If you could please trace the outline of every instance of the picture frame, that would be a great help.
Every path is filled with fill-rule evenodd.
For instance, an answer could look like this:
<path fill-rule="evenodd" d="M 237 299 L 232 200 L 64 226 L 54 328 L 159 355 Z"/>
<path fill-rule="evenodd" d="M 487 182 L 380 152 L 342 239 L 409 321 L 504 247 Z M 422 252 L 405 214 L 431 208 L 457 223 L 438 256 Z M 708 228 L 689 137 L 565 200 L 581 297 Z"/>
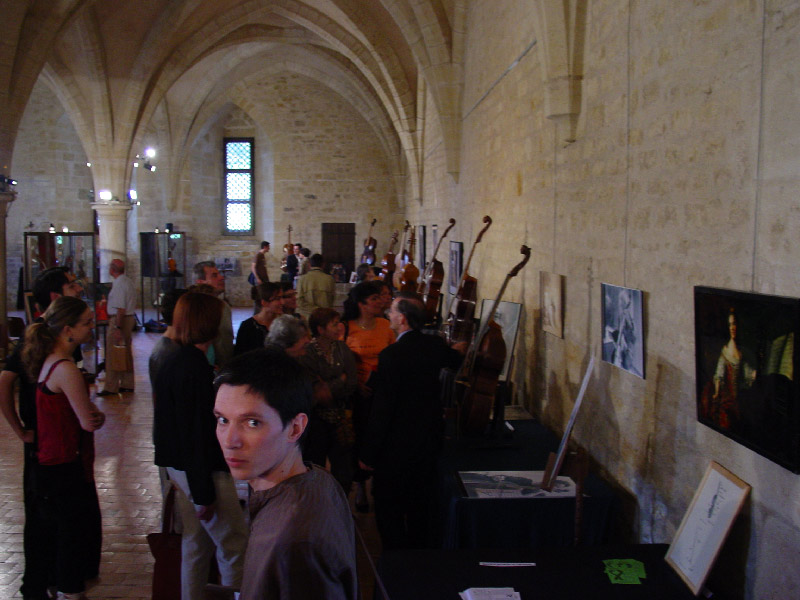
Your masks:
<path fill-rule="evenodd" d="M 593 373 L 595 359 L 594 355 L 590 355 L 590 359 L 584 374 L 581 385 L 568 422 L 556 453 L 551 453 L 542 478 L 542 488 L 546 490 L 551 489 L 560 471 L 565 459 L 571 434 L 577 419 L 577 416 L 583 401 L 587 387 Z"/>
<path fill-rule="evenodd" d="M 463 263 L 463 242 L 450 241 L 449 252 L 448 287 L 449 293 L 454 296 L 457 294 L 461 282 Z"/>
<path fill-rule="evenodd" d="M 800 389 L 795 375 L 800 367 L 800 349 L 794 342 L 800 331 L 800 299 L 701 286 L 694 287 L 697 420 L 703 424 L 795 473 L 800 473 L 800 441 L 796 433 L 800 428 Z"/>
<path fill-rule="evenodd" d="M 38 315 L 38 311 L 36 302 L 32 291 L 25 291 L 23 294 L 24 300 L 24 304 L 26 319 L 26 324 L 28 325 L 32 324 L 34 319 Z"/>
<path fill-rule="evenodd" d="M 544 271 L 540 271 L 540 291 L 542 330 L 559 338 L 563 338 L 563 302 L 564 276 Z"/>
<path fill-rule="evenodd" d="M 710 462 L 665 557 L 666 562 L 674 569 L 695 595 L 699 594 L 729 532 L 751 489 L 750 485 L 714 461 Z"/>
<path fill-rule="evenodd" d="M 519 327 L 519 323 L 522 311 L 522 304 L 513 302 L 500 301 L 493 317 L 496 323 L 500 326 L 502 334 L 506 347 L 506 356 L 504 366 L 499 378 L 500 381 L 506 381 L 512 364 L 513 352 Z M 478 331 L 488 317 L 494 301 L 493 299 L 483 299 L 481 304 L 480 323 Z"/>
<path fill-rule="evenodd" d="M 427 260 L 427 228 L 424 224 L 417 227 L 417 244 L 418 260 L 417 264 L 421 273 L 424 272 Z"/>
<path fill-rule="evenodd" d="M 644 379 L 645 378 L 644 359 L 643 295 L 641 290 L 601 283 L 602 311 L 602 360 Z"/>

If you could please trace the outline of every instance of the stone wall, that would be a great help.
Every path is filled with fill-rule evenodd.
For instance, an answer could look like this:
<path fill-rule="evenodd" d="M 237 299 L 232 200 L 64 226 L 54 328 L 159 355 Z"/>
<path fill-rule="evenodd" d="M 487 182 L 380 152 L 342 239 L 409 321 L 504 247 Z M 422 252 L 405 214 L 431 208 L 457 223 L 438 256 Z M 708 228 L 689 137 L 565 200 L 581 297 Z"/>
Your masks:
<path fill-rule="evenodd" d="M 532 248 L 532 260 L 508 288 L 504 299 L 525 303 L 522 331 L 515 354 L 517 394 L 536 416 L 559 431 L 564 427 L 590 354 L 601 354 L 601 282 L 641 289 L 645 299 L 645 380 L 603 362 L 597 364 L 574 435 L 623 498 L 623 511 L 614 535 L 641 542 L 670 542 L 709 461 L 716 460 L 753 485 L 753 493 L 712 578 L 711 588 L 730 597 L 790 598 L 800 591 L 800 481 L 795 474 L 696 422 L 693 289 L 696 284 L 800 297 L 796 152 L 800 131 L 797 93 L 800 16 L 798 2 L 589 3 L 583 59 L 582 103 L 574 143 L 565 142 L 553 122 L 545 118 L 542 86 L 543 52 L 529 2 L 470 2 L 468 15 L 460 172 L 456 178 L 445 172 L 441 134 L 431 109 L 426 114 L 424 199 L 407 212 L 412 223 L 442 226 L 451 215 L 459 221 L 450 238 L 464 243 L 467 253 L 486 213 L 495 221 L 478 247 L 470 271 L 479 278 L 479 298 L 493 298 L 524 242 Z M 540 330 L 539 271 L 565 275 L 565 334 L 562 340 Z"/>

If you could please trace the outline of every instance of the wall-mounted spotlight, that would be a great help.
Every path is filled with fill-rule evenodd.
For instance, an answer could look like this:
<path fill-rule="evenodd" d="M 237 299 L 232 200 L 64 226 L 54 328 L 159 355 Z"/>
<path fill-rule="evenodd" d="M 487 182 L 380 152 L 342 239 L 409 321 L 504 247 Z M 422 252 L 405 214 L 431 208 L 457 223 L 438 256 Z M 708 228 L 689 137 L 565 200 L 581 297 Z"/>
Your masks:
<path fill-rule="evenodd" d="M 112 199 L 113 195 L 111 191 L 107 190 L 100 190 L 98 193 L 98 197 L 103 201 L 109 201 Z"/>
<path fill-rule="evenodd" d="M 150 162 L 146 160 L 143 165 L 143 167 L 147 170 L 154 172 L 156 171 L 156 166 L 151 164 Z"/>
<path fill-rule="evenodd" d="M 91 168 L 92 164 L 91 162 L 86 162 L 86 166 L 90 168 Z"/>
<path fill-rule="evenodd" d="M 53 223 L 51 223 L 49 227 L 49 233 L 55 233 L 56 231 L 55 227 Z"/>
<path fill-rule="evenodd" d="M 18 185 L 18 181 L 12 178 L 2 174 L 0 174 L 0 191 L 11 191 L 11 187 Z"/>
<path fill-rule="evenodd" d="M 147 158 L 154 158 L 156 155 L 156 151 L 153 147 L 149 147 L 145 149 L 144 154 Z"/>
<path fill-rule="evenodd" d="M 62 227 L 62 233 L 67 233 L 69 232 L 69 228 L 66 226 Z"/>
<path fill-rule="evenodd" d="M 138 195 L 137 190 L 133 189 L 130 189 L 128 195 L 128 196 L 131 201 L 135 201 L 138 199 Z"/>

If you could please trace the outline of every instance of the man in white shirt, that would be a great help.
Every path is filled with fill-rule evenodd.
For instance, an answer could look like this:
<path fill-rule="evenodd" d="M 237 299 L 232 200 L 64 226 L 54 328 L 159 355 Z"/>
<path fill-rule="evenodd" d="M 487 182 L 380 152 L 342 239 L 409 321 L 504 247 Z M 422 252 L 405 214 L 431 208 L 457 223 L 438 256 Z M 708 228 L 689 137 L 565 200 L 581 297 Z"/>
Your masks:
<path fill-rule="evenodd" d="M 104 387 L 97 395 L 102 396 L 134 391 L 134 380 L 133 361 L 131 345 L 131 336 L 135 323 L 136 295 L 133 281 L 125 273 L 125 263 L 119 259 L 113 259 L 110 264 L 109 273 L 114 280 L 111 291 L 108 297 L 108 312 L 109 316 L 106 339 L 106 375 Z M 122 346 L 126 347 L 123 354 L 118 348 Z"/>

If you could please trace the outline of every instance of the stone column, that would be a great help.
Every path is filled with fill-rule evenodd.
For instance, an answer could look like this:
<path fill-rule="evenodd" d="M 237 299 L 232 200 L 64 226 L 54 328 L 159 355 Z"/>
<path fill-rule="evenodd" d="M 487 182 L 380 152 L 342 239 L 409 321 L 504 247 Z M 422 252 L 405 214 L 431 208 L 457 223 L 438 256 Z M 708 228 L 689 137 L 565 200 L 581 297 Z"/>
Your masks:
<path fill-rule="evenodd" d="M 126 262 L 127 216 L 131 204 L 113 201 L 92 203 L 92 208 L 97 211 L 99 218 L 99 246 L 97 250 L 100 261 L 100 281 L 111 281 L 109 270 L 110 262 L 114 259 L 120 259 Z"/>
<path fill-rule="evenodd" d="M 8 190 L 0 191 L 0 280 L 4 285 L 4 289 L 7 288 L 6 251 L 6 218 L 10 203 L 14 201 L 16 197 L 16 192 Z M 4 290 L 0 295 L 0 322 L 3 326 L 7 325 L 7 294 Z M 12 289 L 16 289 L 15 285 Z"/>

